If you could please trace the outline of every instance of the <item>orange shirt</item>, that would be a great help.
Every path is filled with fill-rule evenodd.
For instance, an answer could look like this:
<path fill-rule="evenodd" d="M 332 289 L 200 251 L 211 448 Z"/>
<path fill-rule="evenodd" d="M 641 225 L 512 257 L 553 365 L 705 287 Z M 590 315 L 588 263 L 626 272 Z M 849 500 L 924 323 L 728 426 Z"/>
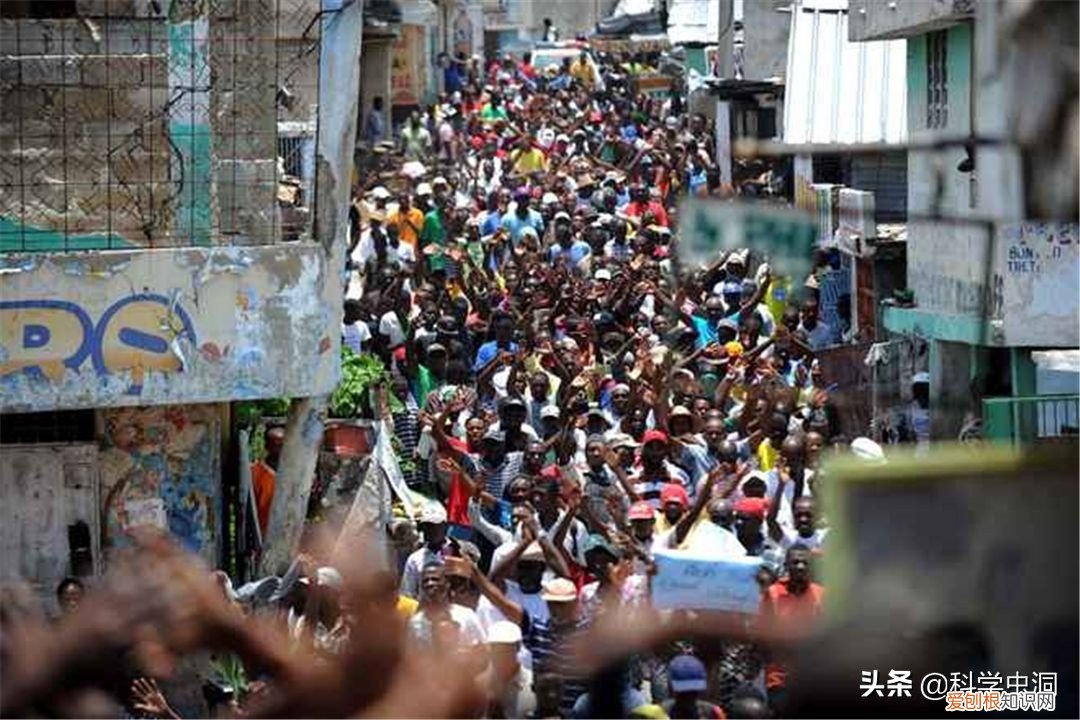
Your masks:
<path fill-rule="evenodd" d="M 802 594 L 794 594 L 789 591 L 786 578 L 772 584 L 762 598 L 761 607 L 761 617 L 763 621 L 791 627 L 793 631 L 811 623 L 822 614 L 823 604 L 823 587 L 819 584 L 810 581 L 808 588 Z M 765 667 L 765 680 L 767 688 L 783 687 L 786 683 L 786 668 L 782 662 L 770 661 Z"/>
<path fill-rule="evenodd" d="M 262 461 L 251 464 L 251 479 L 255 498 L 256 508 L 261 533 L 264 538 L 268 530 L 272 504 L 276 486 L 276 472 Z"/>
<path fill-rule="evenodd" d="M 424 213 L 417 208 L 413 207 L 406 211 L 397 210 L 388 217 L 388 224 L 394 225 L 398 228 L 400 241 L 409 245 L 416 251 L 418 247 L 419 235 L 424 223 Z"/>
<path fill-rule="evenodd" d="M 823 594 L 823 586 L 817 583 L 810 582 L 808 588 L 802 594 L 794 594 L 789 591 L 787 579 L 781 579 L 771 585 L 763 598 L 761 611 L 763 616 L 776 618 L 782 622 L 799 621 L 810 621 L 821 615 L 822 610 Z"/>

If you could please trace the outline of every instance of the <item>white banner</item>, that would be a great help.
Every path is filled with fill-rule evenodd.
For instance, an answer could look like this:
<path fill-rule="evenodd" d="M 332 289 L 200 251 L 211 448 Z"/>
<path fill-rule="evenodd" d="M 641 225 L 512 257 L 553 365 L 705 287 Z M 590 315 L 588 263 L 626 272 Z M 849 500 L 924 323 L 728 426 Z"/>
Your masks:
<path fill-rule="evenodd" d="M 689 609 L 752 613 L 757 613 L 760 605 L 760 591 L 756 576 L 761 564 L 761 558 L 750 557 L 721 560 L 699 556 L 683 551 L 662 549 L 654 552 L 658 572 L 652 581 L 652 597 L 654 606 L 659 609 Z"/>

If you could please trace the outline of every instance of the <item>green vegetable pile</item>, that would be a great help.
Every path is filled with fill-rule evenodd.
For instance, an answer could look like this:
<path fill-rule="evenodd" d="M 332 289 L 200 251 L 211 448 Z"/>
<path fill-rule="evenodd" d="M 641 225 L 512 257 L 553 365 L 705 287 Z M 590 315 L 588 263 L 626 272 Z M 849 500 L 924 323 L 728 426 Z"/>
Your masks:
<path fill-rule="evenodd" d="M 363 411 L 371 412 L 372 404 L 368 392 L 373 387 L 386 384 L 389 378 L 383 363 L 376 356 L 366 353 L 358 354 L 342 344 L 341 353 L 342 367 L 340 381 L 330 399 L 329 412 L 331 417 L 340 418 L 351 418 L 360 416 Z M 392 410 L 401 405 L 399 401 L 391 395 L 389 400 Z"/>

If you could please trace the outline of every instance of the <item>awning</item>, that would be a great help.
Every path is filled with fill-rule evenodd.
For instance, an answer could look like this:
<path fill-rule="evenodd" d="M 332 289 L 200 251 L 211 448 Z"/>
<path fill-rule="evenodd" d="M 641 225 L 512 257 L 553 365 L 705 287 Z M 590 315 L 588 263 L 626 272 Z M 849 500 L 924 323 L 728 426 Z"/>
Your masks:
<path fill-rule="evenodd" d="M 784 143 L 866 143 L 875 142 L 904 143 L 907 138 L 906 77 L 906 40 L 859 42 L 848 42 L 848 16 L 846 0 L 797 0 L 792 7 L 788 52 L 784 109 Z"/>

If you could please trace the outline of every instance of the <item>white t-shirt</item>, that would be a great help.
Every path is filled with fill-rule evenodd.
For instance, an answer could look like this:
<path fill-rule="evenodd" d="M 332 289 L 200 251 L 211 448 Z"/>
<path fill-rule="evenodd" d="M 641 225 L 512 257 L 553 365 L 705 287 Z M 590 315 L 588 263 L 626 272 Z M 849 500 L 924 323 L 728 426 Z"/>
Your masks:
<path fill-rule="evenodd" d="M 680 548 L 675 552 L 686 552 L 698 555 L 705 555 L 717 559 L 728 559 L 746 556 L 746 550 L 735 533 L 719 526 L 707 519 L 703 519 L 693 527 L 684 542 L 684 547 Z M 653 547 L 670 551 L 669 542 L 676 529 L 672 528 L 657 535 L 654 541 Z"/>
<path fill-rule="evenodd" d="M 812 550 L 821 550 L 823 543 L 828 532 L 828 528 L 821 528 L 815 529 L 814 533 L 809 537 L 802 537 L 796 530 L 789 528 L 782 528 L 783 534 L 780 544 L 782 550 L 786 551 L 794 545 L 799 544 L 805 545 Z"/>
<path fill-rule="evenodd" d="M 486 633 L 475 611 L 455 603 L 450 603 L 449 608 L 450 619 L 457 625 L 461 645 L 478 645 L 486 642 Z M 420 610 L 410 618 L 409 625 L 410 632 L 414 637 L 426 639 L 430 638 L 431 623 L 424 610 Z"/>
<path fill-rule="evenodd" d="M 547 603 L 542 598 L 540 592 L 528 594 L 523 592 L 519 584 L 512 580 L 505 580 L 505 594 L 509 600 L 519 605 L 535 620 L 547 621 L 550 617 L 550 613 Z M 494 623 L 508 620 L 504 613 L 493 604 L 485 597 L 480 597 L 476 612 L 483 628 L 486 632 Z"/>
<path fill-rule="evenodd" d="M 388 342 L 390 347 L 395 347 L 404 343 L 406 336 L 396 313 L 392 311 L 389 311 L 381 316 L 379 323 L 379 333 L 388 337 Z"/>

